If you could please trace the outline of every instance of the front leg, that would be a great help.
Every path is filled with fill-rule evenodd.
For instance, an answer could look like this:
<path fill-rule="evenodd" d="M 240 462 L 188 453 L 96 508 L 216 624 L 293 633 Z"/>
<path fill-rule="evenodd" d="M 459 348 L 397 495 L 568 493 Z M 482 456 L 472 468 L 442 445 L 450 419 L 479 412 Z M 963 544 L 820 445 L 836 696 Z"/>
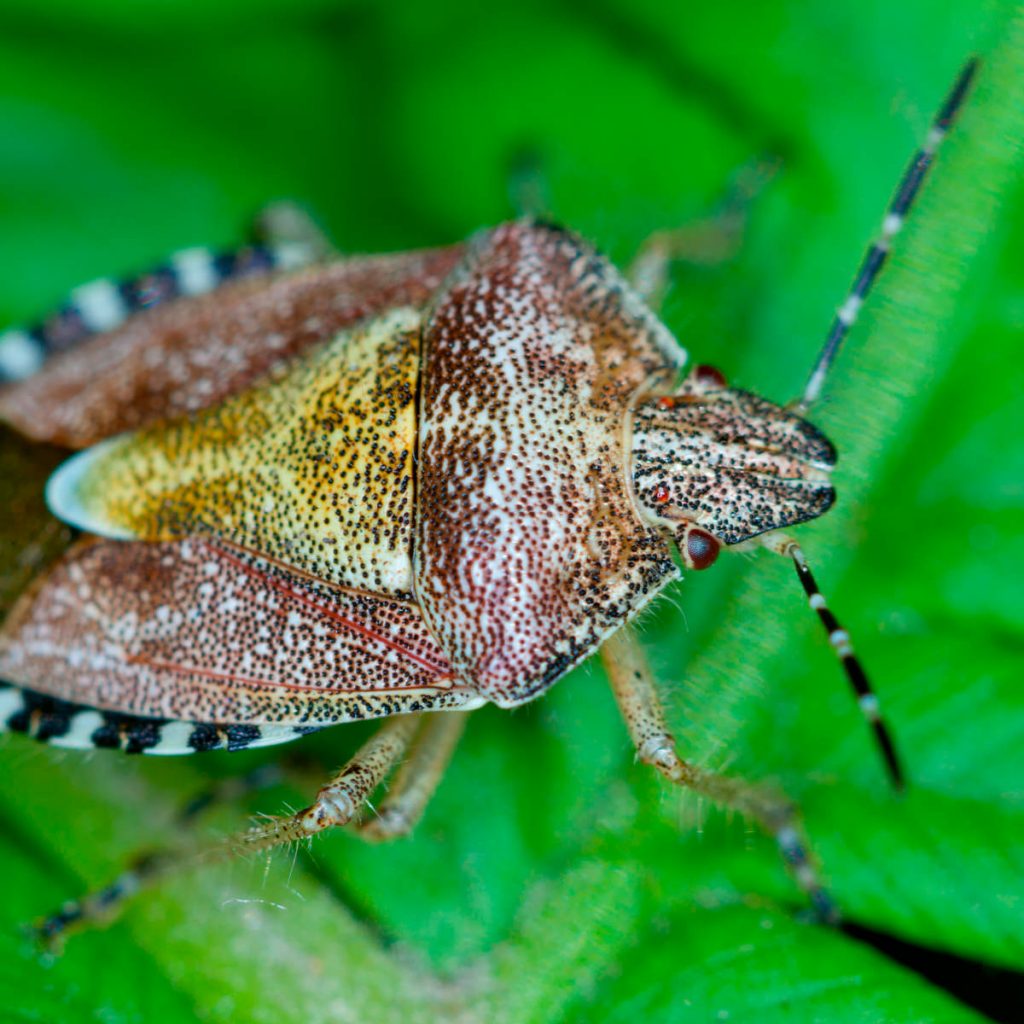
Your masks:
<path fill-rule="evenodd" d="M 601 648 L 602 659 L 617 702 L 640 760 L 654 767 L 668 780 L 748 816 L 775 838 L 783 858 L 797 883 L 807 894 L 819 918 L 829 923 L 837 923 L 840 914 L 820 881 L 801 837 L 796 812 L 789 802 L 742 780 L 707 771 L 680 757 L 668 727 L 652 675 L 632 628 L 627 625 L 619 629 Z"/>
<path fill-rule="evenodd" d="M 638 291 L 652 309 L 659 309 L 668 289 L 670 269 L 673 263 L 684 262 L 699 266 L 713 266 L 725 263 L 734 257 L 742 241 L 753 200 L 776 172 L 779 161 L 763 157 L 744 166 L 733 176 L 715 210 L 708 217 L 675 228 L 655 232 L 644 241 L 629 267 L 627 275 L 634 289 Z"/>

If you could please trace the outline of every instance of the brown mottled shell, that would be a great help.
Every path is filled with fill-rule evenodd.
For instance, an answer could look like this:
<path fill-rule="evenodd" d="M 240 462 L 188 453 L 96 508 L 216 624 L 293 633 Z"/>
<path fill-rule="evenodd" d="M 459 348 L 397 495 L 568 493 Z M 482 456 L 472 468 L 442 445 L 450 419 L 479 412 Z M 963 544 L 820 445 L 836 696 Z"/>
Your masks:
<path fill-rule="evenodd" d="M 81 359 L 100 366 L 74 388 L 72 353 L 0 396 L 0 416 L 37 421 L 30 433 L 78 444 L 157 417 L 177 417 L 91 448 L 66 464 L 50 482 L 51 508 L 89 531 L 125 539 L 97 543 L 70 554 L 21 604 L 0 635 L 0 673 L 18 684 L 97 707 L 175 718 L 235 722 L 317 722 L 427 708 L 520 703 L 547 688 L 679 574 L 660 531 L 642 520 L 630 492 L 628 413 L 645 394 L 668 385 L 686 355 L 608 262 L 572 235 L 546 226 L 516 222 L 481 235 L 441 290 L 437 284 L 466 249 L 337 264 L 260 283 L 238 282 L 207 297 L 156 308 L 82 347 Z M 381 276 L 355 285 L 372 263 Z"/>
<path fill-rule="evenodd" d="M 544 690 L 678 574 L 664 539 L 640 519 L 629 494 L 625 414 L 637 395 L 669 379 L 686 355 L 607 261 L 569 233 L 545 226 L 517 223 L 498 228 L 477 240 L 466 263 L 436 303 L 424 337 L 414 588 L 427 623 L 460 676 L 497 704 L 515 705 Z"/>
<path fill-rule="evenodd" d="M 464 253 L 462 245 L 448 248 L 391 255 L 350 258 L 298 271 L 254 276 L 227 283 L 207 295 L 178 299 L 135 314 L 122 326 L 52 359 L 32 378 L 0 388 L 0 417 L 30 438 L 74 448 L 85 447 L 111 435 L 207 408 L 246 387 L 283 361 L 334 336 L 340 330 L 364 318 L 400 306 L 420 306 L 427 303 Z"/>
<path fill-rule="evenodd" d="M 79 544 L 17 604 L 0 637 L 0 676 L 32 689 L 94 708 L 189 721 L 262 724 L 319 725 L 418 710 L 472 706 L 482 701 L 476 693 L 456 682 L 451 667 L 429 634 L 415 605 L 348 592 L 300 577 L 262 559 L 197 539 L 157 544 L 101 541 Z"/>

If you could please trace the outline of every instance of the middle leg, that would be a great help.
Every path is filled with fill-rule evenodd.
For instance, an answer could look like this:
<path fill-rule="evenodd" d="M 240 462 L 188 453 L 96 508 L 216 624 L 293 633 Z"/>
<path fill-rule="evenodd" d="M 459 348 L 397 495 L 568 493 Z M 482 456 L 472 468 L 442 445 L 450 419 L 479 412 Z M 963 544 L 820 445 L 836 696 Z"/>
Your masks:
<path fill-rule="evenodd" d="M 397 715 L 388 719 L 328 784 L 321 788 L 314 802 L 308 807 L 291 815 L 270 818 L 261 825 L 236 834 L 223 842 L 227 852 L 257 851 L 306 839 L 327 829 L 346 825 L 358 817 L 364 802 L 382 782 L 391 769 L 403 758 L 423 720 L 421 715 Z"/>
<path fill-rule="evenodd" d="M 409 833 L 416 826 L 441 779 L 464 729 L 468 712 L 445 711 L 427 714 L 425 722 L 410 747 L 408 757 L 399 767 L 385 798 L 372 814 L 364 818 L 359 824 L 359 837 L 372 842 L 394 840 Z"/>

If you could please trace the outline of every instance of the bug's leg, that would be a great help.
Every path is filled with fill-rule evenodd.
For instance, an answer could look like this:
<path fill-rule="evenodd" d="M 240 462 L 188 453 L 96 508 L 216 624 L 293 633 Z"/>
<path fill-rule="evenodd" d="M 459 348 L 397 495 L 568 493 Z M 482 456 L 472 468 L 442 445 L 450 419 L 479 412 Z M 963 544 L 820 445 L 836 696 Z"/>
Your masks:
<path fill-rule="evenodd" d="M 220 844 L 219 851 L 226 854 L 261 850 L 306 839 L 324 830 L 349 824 L 360 814 L 363 804 L 398 761 L 402 759 L 422 721 L 418 715 L 396 715 L 386 721 L 381 727 L 357 752 L 328 784 L 321 788 L 315 800 L 309 807 L 290 815 L 270 818 L 259 825 L 228 838 Z"/>
<path fill-rule="evenodd" d="M 655 232 L 645 240 L 630 266 L 627 275 L 632 285 L 653 309 L 658 309 L 668 288 L 670 266 L 677 261 L 699 265 L 721 264 L 732 258 L 741 243 L 752 201 L 777 171 L 778 161 L 766 158 L 748 163 L 735 174 L 716 210 L 710 217 L 678 228 Z"/>
<path fill-rule="evenodd" d="M 668 780 L 748 816 L 775 838 L 783 858 L 797 883 L 806 893 L 818 917 L 829 924 L 839 922 L 838 910 L 820 881 L 802 837 L 795 808 L 788 801 L 744 781 L 705 770 L 680 757 L 670 733 L 652 675 L 631 627 L 627 624 L 610 637 L 601 648 L 602 657 L 615 697 L 640 760 L 654 767 Z"/>
<path fill-rule="evenodd" d="M 859 311 L 885 263 L 894 237 L 900 231 L 933 161 L 937 150 L 961 108 L 978 66 L 978 59 L 971 59 L 963 68 L 933 122 L 925 142 L 917 151 L 906 168 L 883 220 L 881 232 L 866 253 L 846 299 L 836 312 L 825 343 L 810 374 L 801 398 L 792 406 L 801 415 L 819 398 L 828 374 L 842 344 L 856 320 Z"/>
<path fill-rule="evenodd" d="M 109 884 L 76 900 L 66 901 L 58 911 L 45 918 L 36 927 L 37 936 L 50 948 L 57 948 L 69 930 L 86 928 L 91 923 L 109 920 L 116 913 L 119 906 L 159 872 L 164 862 L 172 863 L 178 854 L 170 849 L 143 852 L 133 858 L 126 869 Z M 266 764 L 240 776 L 223 779 L 189 799 L 179 810 L 175 824 L 182 830 L 191 828 L 202 814 L 215 805 L 239 801 L 249 794 L 270 787 L 281 780 L 283 774 L 278 764 Z"/>
<path fill-rule="evenodd" d="M 407 759 L 400 765 L 383 801 L 359 823 L 359 835 L 370 841 L 387 841 L 406 835 L 416 826 L 441 779 L 464 730 L 468 712 L 445 712 L 427 714 L 425 723 L 411 745 Z"/>
<path fill-rule="evenodd" d="M 306 210 L 298 204 L 289 200 L 282 200 L 270 204 L 261 209 L 254 220 L 252 232 L 254 241 L 259 245 L 282 251 L 289 247 L 293 248 L 297 259 L 301 262 L 312 262 L 326 259 L 337 253 L 331 241 Z"/>
<path fill-rule="evenodd" d="M 761 537 L 761 544 L 769 550 L 792 559 L 798 576 L 807 596 L 810 608 L 816 612 L 828 635 L 829 642 L 841 664 L 857 700 L 858 706 L 871 728 L 893 786 L 898 790 L 905 789 L 905 777 L 891 732 L 883 719 L 879 700 L 872 688 L 863 666 L 855 653 L 848 633 L 837 620 L 820 591 L 802 550 L 798 544 L 785 534 L 775 533 Z"/>
<path fill-rule="evenodd" d="M 387 720 L 320 792 L 312 805 L 296 814 L 268 819 L 257 826 L 200 849 L 171 849 L 149 853 L 140 857 L 112 883 L 65 906 L 38 926 L 40 940 L 54 947 L 71 927 L 79 928 L 109 920 L 127 899 L 168 875 L 194 868 L 199 865 L 306 839 L 326 829 L 347 824 L 359 815 L 363 803 L 405 753 L 423 718 L 417 715 L 397 715 Z M 185 808 L 189 820 L 209 803 L 202 798 L 195 811 Z"/>

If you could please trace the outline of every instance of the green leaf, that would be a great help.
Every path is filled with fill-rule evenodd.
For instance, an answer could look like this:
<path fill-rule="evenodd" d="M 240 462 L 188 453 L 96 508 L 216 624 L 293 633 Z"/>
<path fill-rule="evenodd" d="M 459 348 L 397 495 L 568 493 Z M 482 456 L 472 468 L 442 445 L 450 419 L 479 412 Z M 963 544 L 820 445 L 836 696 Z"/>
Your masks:
<path fill-rule="evenodd" d="M 790 917 L 738 907 L 708 909 L 696 907 L 660 922 L 658 932 L 644 952 L 635 952 L 622 963 L 622 976 L 613 983 L 606 997 L 612 1010 L 600 1018 L 608 1024 L 638 1020 L 715 1020 L 764 1024 L 795 1021 L 868 1022 L 885 1021 L 889 1024 L 983 1020 L 952 1006 L 946 998 L 924 988 L 912 975 L 891 966 L 862 947 L 794 922 Z M 737 946 L 734 936 L 744 930 L 752 940 Z"/>

